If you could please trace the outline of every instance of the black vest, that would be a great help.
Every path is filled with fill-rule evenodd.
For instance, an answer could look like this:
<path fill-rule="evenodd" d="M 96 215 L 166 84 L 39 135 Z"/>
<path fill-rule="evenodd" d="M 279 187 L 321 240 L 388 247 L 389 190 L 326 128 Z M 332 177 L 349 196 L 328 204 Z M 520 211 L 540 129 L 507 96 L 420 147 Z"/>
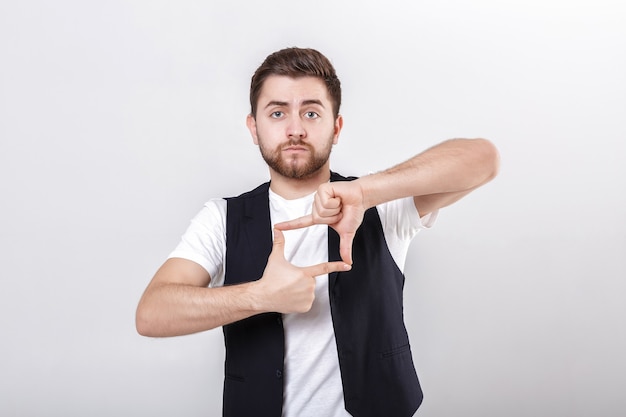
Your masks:
<path fill-rule="evenodd" d="M 422 393 L 414 367 L 408 338 L 403 319 L 403 295 L 404 277 L 389 252 L 376 208 L 368 209 L 353 241 L 353 267 L 350 271 L 329 274 L 329 295 L 343 387 L 346 410 L 355 417 L 412 417 L 422 401 Z M 224 326 L 226 352 L 223 415 L 227 417 L 280 417 L 282 413 L 283 389 L 284 336 L 281 316 L 278 312 L 258 315 Z M 262 275 L 272 248 L 272 235 L 268 196 L 269 182 L 249 192 L 227 200 L 226 241 L 226 265 L 225 286 L 259 279 Z M 340 260 L 338 234 L 329 227 L 329 261 Z M 332 172 L 331 181 L 349 180 Z"/>

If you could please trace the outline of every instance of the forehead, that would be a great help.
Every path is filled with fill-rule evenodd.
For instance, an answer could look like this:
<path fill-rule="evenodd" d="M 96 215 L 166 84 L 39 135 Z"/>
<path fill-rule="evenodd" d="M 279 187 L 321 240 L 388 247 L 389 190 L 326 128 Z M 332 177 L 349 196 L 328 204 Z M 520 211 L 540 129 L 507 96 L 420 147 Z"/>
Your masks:
<path fill-rule="evenodd" d="M 308 76 L 295 78 L 286 76 L 272 75 L 267 78 L 264 82 L 260 92 L 258 103 L 262 107 L 271 102 L 285 102 L 291 104 L 296 104 L 301 101 L 318 100 L 325 104 L 330 103 L 327 87 L 321 78 Z"/>

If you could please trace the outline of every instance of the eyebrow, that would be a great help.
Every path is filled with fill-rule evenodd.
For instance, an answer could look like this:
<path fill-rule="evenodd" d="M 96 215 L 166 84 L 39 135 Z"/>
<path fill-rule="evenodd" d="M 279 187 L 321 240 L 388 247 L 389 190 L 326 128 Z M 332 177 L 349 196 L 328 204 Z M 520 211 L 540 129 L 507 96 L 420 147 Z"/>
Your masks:
<path fill-rule="evenodd" d="M 274 106 L 285 107 L 289 105 L 289 103 L 284 101 L 273 100 L 268 103 L 265 107 L 266 109 L 269 107 Z M 310 100 L 305 100 L 301 103 L 303 106 L 310 105 L 315 104 L 313 105 L 318 105 L 323 108 L 325 108 L 321 100 L 315 99 L 308 99 Z"/>

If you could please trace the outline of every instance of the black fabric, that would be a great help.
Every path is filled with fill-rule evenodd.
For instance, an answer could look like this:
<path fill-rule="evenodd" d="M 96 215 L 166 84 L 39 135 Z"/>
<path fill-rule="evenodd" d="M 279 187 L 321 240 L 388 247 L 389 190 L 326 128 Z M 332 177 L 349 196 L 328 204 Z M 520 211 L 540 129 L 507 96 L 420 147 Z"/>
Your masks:
<path fill-rule="evenodd" d="M 283 391 L 284 336 L 281 315 L 276 312 L 257 315 L 223 327 L 226 350 L 223 407 L 223 416 L 228 417 L 258 416 L 263 417 L 280 417 L 282 413 Z M 272 235 L 268 195 L 269 184 L 263 184 L 256 189 L 236 198 L 227 200 L 226 237 L 227 241 L 225 286 L 256 280 L 261 277 L 272 249 Z"/>
<path fill-rule="evenodd" d="M 390 254 L 377 210 L 373 208 L 366 211 L 363 222 L 356 234 L 353 245 L 353 267 L 351 271 L 329 274 L 329 294 L 347 412 L 356 417 L 412 416 L 422 402 L 422 394 L 413 363 L 408 337 L 403 320 L 403 295 L 404 277 Z M 280 313 L 258 315 L 224 327 L 226 350 L 226 370 L 224 392 L 224 417 L 257 416 L 282 416 L 284 336 Z M 272 236 L 268 194 L 269 182 L 252 191 L 235 198 L 227 199 L 227 245 L 225 286 L 255 280 L 261 277 L 272 248 Z M 339 260 L 339 236 L 329 227 L 329 260 Z M 331 181 L 354 180 L 331 173 Z"/>
<path fill-rule="evenodd" d="M 396 264 L 387 246 L 381 222 L 376 207 L 366 211 L 361 227 L 357 231 L 352 247 L 353 265 L 350 271 L 330 274 L 329 290 L 331 309 L 337 344 L 346 408 L 353 416 L 363 417 L 398 416 L 413 416 L 423 398 L 413 362 L 408 338 L 403 319 L 403 298 L 404 276 Z M 340 260 L 339 249 L 339 235 L 329 227 L 329 261 Z M 342 177 L 334 177 L 338 182 Z"/>

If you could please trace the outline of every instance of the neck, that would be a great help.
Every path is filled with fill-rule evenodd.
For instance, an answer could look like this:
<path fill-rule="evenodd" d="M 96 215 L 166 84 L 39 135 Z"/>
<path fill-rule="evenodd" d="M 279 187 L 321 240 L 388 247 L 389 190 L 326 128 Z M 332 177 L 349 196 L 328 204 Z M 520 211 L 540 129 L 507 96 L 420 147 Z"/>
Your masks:
<path fill-rule="evenodd" d="M 329 181 L 330 179 L 330 170 L 328 164 L 312 175 L 306 178 L 297 179 L 285 177 L 270 168 L 270 187 L 273 192 L 286 199 L 295 199 L 303 197 L 317 191 L 320 185 Z"/>

